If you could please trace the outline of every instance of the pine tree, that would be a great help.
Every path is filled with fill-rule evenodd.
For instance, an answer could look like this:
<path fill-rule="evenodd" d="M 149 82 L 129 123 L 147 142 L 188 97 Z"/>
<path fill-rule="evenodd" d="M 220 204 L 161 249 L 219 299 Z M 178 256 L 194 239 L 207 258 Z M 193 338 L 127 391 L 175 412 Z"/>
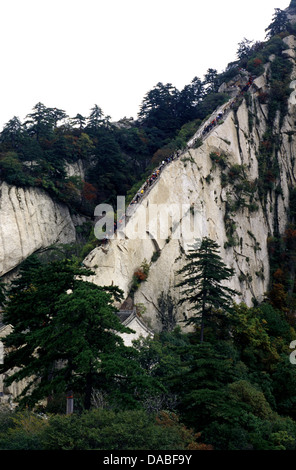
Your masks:
<path fill-rule="evenodd" d="M 88 118 L 88 127 L 93 130 L 97 130 L 102 124 L 104 120 L 104 114 L 102 108 L 95 104 L 91 110 L 91 112 Z"/>
<path fill-rule="evenodd" d="M 79 113 L 73 118 L 71 118 L 72 123 L 74 126 L 78 126 L 80 131 L 84 128 L 86 120 L 86 118 L 80 114 Z"/>
<path fill-rule="evenodd" d="M 278 34 L 284 31 L 286 31 L 289 24 L 289 20 L 288 19 L 287 14 L 285 11 L 278 8 L 275 8 L 275 12 L 273 16 L 273 20 L 271 23 L 265 30 L 267 33 L 265 38 L 269 39 L 273 36 Z"/>
<path fill-rule="evenodd" d="M 40 400 L 58 393 L 66 393 L 70 389 L 83 395 L 86 409 L 90 408 L 90 398 L 93 390 L 99 381 L 102 356 L 107 357 L 116 353 L 118 348 L 123 348 L 123 342 L 118 332 L 131 332 L 122 325 L 117 317 L 114 302 L 121 299 L 122 293 L 116 286 L 102 287 L 81 280 L 81 276 L 86 276 L 91 273 L 88 269 L 74 267 L 68 260 L 57 261 L 43 265 L 35 256 L 26 261 L 21 269 L 20 276 L 13 282 L 8 294 L 10 300 L 5 307 L 2 323 L 12 325 L 12 331 L 3 340 L 7 352 L 4 363 L 0 365 L 0 373 L 10 373 L 6 380 L 7 385 L 25 379 L 27 384 L 20 397 L 20 404 L 28 404 L 32 406 Z"/>
<path fill-rule="evenodd" d="M 142 123 L 146 127 L 155 127 L 163 133 L 165 137 L 172 137 L 180 124 L 177 112 L 178 101 L 180 93 L 171 83 L 164 84 L 159 82 L 153 89 L 146 94 L 141 105 L 139 114 L 138 115 Z"/>
<path fill-rule="evenodd" d="M 219 76 L 217 70 L 212 68 L 209 68 L 204 76 L 204 79 L 203 84 L 205 88 L 205 90 L 207 94 L 212 93 L 217 93 L 220 85 L 219 80 Z"/>
<path fill-rule="evenodd" d="M 252 52 L 252 49 L 254 42 L 253 40 L 250 40 L 246 38 L 244 38 L 238 45 L 237 56 L 239 60 L 241 60 L 249 57 Z"/>
<path fill-rule="evenodd" d="M 187 320 L 188 324 L 194 324 L 201 327 L 200 338 L 201 342 L 203 341 L 205 325 L 209 323 L 214 314 L 219 310 L 230 313 L 232 312 L 233 296 L 239 293 L 221 283 L 230 279 L 233 275 L 234 271 L 226 266 L 218 253 L 219 248 L 217 243 L 206 236 L 202 241 L 200 247 L 193 245 L 186 256 L 187 264 L 177 273 L 186 277 L 176 286 L 182 287 L 180 303 L 188 302 L 193 306 L 189 309 L 195 311 L 195 314 Z"/>
<path fill-rule="evenodd" d="M 14 116 L 4 127 L 0 135 L 0 141 L 3 150 L 10 150 L 8 149 L 18 150 L 21 146 L 24 140 L 24 131 L 21 123 L 18 117 Z"/>
<path fill-rule="evenodd" d="M 29 134 L 36 138 L 37 141 L 40 141 L 41 138 L 48 138 L 52 136 L 53 129 L 54 125 L 54 121 L 52 112 L 51 108 L 47 108 L 45 105 L 39 102 L 33 107 L 33 112 L 26 116 L 27 120 L 24 124 L 25 128 L 27 129 Z"/>

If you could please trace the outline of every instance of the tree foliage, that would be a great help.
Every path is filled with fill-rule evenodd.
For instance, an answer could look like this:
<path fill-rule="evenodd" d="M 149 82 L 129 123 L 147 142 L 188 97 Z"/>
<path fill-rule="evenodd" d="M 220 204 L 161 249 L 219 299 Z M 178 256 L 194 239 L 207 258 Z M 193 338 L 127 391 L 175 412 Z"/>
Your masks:
<path fill-rule="evenodd" d="M 138 340 L 131 348 L 125 347 L 118 333 L 126 331 L 115 315 L 114 299 L 120 300 L 121 292 L 114 286 L 100 288 L 87 282 L 88 271 L 63 259 L 47 265 L 34 256 L 25 262 L 8 292 L 0 284 L 0 305 L 4 307 L 3 323 L 12 325 L 13 330 L 4 340 L 7 353 L 0 372 L 11 374 L 5 384 L 30 378 L 19 405 L 40 409 L 40 399 L 49 398 L 43 411 L 54 413 L 45 419 L 33 412 L 0 413 L 0 449 L 146 449 L 295 450 L 296 422 L 295 366 L 289 361 L 290 342 L 295 339 L 295 194 L 292 190 L 290 197 L 290 223 L 284 236 L 269 239 L 271 267 L 271 285 L 265 302 L 252 308 L 232 304 L 235 291 L 226 287 L 233 274 L 220 258 L 217 245 L 205 238 L 200 247 L 189 251 L 186 257 L 187 265 L 178 273 L 184 277 L 179 285 L 184 295 L 181 304 L 188 302 L 193 313 L 188 322 L 201 332 L 200 341 L 195 332 L 186 334 L 177 328 L 172 331 L 174 317 L 163 331 L 152 338 Z M 104 201 L 113 202 L 118 194 L 131 194 L 155 163 L 186 143 L 206 116 L 229 98 L 218 90 L 221 83 L 236 76 L 242 66 L 255 76 L 261 73 L 271 54 L 276 56 L 270 66 L 270 92 L 260 97 L 268 106 L 268 128 L 259 149 L 259 189 L 263 202 L 267 191 L 274 189 L 278 176 L 278 165 L 274 157 L 278 142 L 272 128 L 277 110 L 285 116 L 292 63 L 281 55 L 286 46 L 281 38 L 292 30 L 284 11 L 276 9 L 272 23 L 266 29 L 266 43 L 250 41 L 245 38 L 238 44 L 237 58 L 221 75 L 210 67 L 202 80 L 196 77 L 180 91 L 170 83 L 159 83 L 143 98 L 138 121 L 124 119 L 114 125 L 97 104 L 86 117 L 79 114 L 69 119 L 64 111 L 37 103 L 23 123 L 15 116 L 4 127 L 0 137 L 0 177 L 10 184 L 41 187 L 77 211 L 92 214 L 95 204 Z M 65 392 L 70 389 L 74 391 L 75 411 L 72 416 L 60 416 L 65 410 Z M 81 161 L 86 169 L 85 180 L 67 175 L 68 166 Z M 160 308 L 169 312 L 168 299 L 158 299 Z M 93 246 L 90 236 L 88 247 Z"/>
<path fill-rule="evenodd" d="M 122 292 L 114 286 L 101 288 L 79 278 L 91 274 L 85 268 L 75 268 L 67 260 L 58 261 L 43 265 L 34 257 L 23 264 L 20 277 L 14 282 L 8 293 L 10 299 L 6 306 L 3 317 L 3 322 L 12 326 L 12 332 L 3 339 L 8 352 L 5 358 L 5 364 L 1 366 L 1 374 L 11 370 L 15 371 L 7 379 L 7 385 L 26 378 L 28 383 L 22 394 L 20 403 L 33 405 L 42 399 L 59 392 L 65 393 L 69 389 L 83 393 L 85 409 L 90 408 L 91 393 L 98 384 L 103 358 L 116 353 L 118 348 L 123 348 L 123 342 L 118 333 L 131 331 L 123 326 L 117 316 L 113 302 L 121 299 Z"/>
<path fill-rule="evenodd" d="M 212 316 L 217 310 L 221 309 L 225 312 L 233 312 L 233 296 L 238 292 L 222 284 L 232 277 L 234 273 L 233 269 L 227 268 L 222 259 L 218 253 L 219 248 L 217 243 L 207 237 L 203 238 L 199 247 L 193 245 L 189 251 L 185 256 L 187 263 L 182 269 L 178 271 L 178 275 L 183 275 L 185 278 L 177 284 L 177 287 L 182 287 L 181 296 L 181 303 L 188 302 L 193 306 L 189 309 L 195 311 L 194 315 L 189 318 L 187 323 L 193 323 L 201 326 L 200 338 L 203 342 L 204 327 L 210 320 Z"/>
<path fill-rule="evenodd" d="M 178 417 L 172 412 L 162 412 L 158 414 L 147 414 L 142 410 L 134 410 L 114 412 L 113 410 L 96 409 L 89 412 L 85 412 L 80 415 L 64 416 L 52 416 L 45 420 L 40 417 L 28 412 L 18 412 L 12 421 L 5 422 L 0 416 L 0 450 L 69 450 L 73 451 L 82 450 L 111 450 L 115 451 L 130 450 L 197 450 L 205 448 L 210 450 L 210 446 L 204 446 L 199 440 L 200 436 L 179 422 Z"/>
<path fill-rule="evenodd" d="M 273 19 L 269 26 L 265 29 L 266 33 L 266 38 L 271 38 L 271 37 L 280 33 L 287 30 L 287 27 L 289 22 L 286 11 L 282 10 L 278 8 L 275 8 L 275 13 L 274 11 Z"/>

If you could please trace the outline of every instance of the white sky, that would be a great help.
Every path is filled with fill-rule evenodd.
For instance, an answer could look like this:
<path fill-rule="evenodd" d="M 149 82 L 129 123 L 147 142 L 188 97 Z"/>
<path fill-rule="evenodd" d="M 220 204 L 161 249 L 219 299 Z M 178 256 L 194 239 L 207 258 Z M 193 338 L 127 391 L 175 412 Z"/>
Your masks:
<path fill-rule="evenodd" d="M 196 76 L 203 79 L 209 67 L 222 72 L 228 63 L 237 59 L 236 54 L 239 42 L 246 38 L 252 40 L 265 40 L 265 27 L 271 23 L 275 8 L 286 9 L 291 0 L 78 0 L 0 0 L 0 14 L 1 20 L 0 33 L 1 55 L 0 96 L 0 130 L 12 117 L 17 116 L 23 121 L 25 117 L 39 101 L 48 107 L 54 107 L 65 110 L 72 118 L 78 113 L 87 116 L 95 103 L 102 108 L 105 115 L 110 115 L 113 121 L 125 116 L 137 118 L 139 107 L 146 93 L 159 82 L 170 83 L 180 90 Z"/>

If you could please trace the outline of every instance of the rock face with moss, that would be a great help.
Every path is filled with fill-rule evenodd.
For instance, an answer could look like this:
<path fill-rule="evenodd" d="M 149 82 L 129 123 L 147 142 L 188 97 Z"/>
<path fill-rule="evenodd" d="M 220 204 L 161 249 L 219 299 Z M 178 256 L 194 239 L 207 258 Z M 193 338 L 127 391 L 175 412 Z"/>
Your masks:
<path fill-rule="evenodd" d="M 37 250 L 48 247 L 55 243 L 73 243 L 76 239 L 76 234 L 75 227 L 68 208 L 63 204 L 55 202 L 45 191 L 35 188 L 30 187 L 24 188 L 18 188 L 3 182 L 0 187 L 0 276 L 4 275 L 19 265 L 25 259 Z"/>
<path fill-rule="evenodd" d="M 237 273 L 228 285 L 241 293 L 241 297 L 233 300 L 242 301 L 249 305 L 262 300 L 269 287 L 270 272 L 269 241 L 284 233 L 289 219 L 289 205 L 290 191 L 295 184 L 296 81 L 295 64 L 295 37 L 291 35 L 277 40 L 270 48 L 268 60 L 264 63 L 258 60 L 255 66 L 260 65 L 260 74 L 252 78 L 251 86 L 242 93 L 238 92 L 199 128 L 183 154 L 164 169 L 148 195 L 144 197 L 138 209 L 130 216 L 124 237 L 115 239 L 91 252 L 85 260 L 85 264 L 96 270 L 92 280 L 100 286 L 113 283 L 123 289 L 126 298 L 132 294 L 135 304 L 142 304 L 145 317 L 154 329 L 161 329 L 169 314 L 172 322 L 180 322 L 190 315 L 188 310 L 177 306 L 179 296 L 176 273 L 184 263 L 184 254 L 193 239 L 178 231 L 185 219 L 195 224 L 194 238 L 211 237 L 220 245 L 223 261 Z M 158 229 L 151 214 L 151 208 L 161 204 L 172 209 L 168 219 L 168 229 L 163 237 Z M 136 274 L 144 260 L 150 265 L 147 279 L 135 281 Z M 243 71 L 242 76 L 236 84 L 238 90 L 245 86 L 249 74 Z M 219 114 L 219 122 L 208 132 L 202 131 Z M 201 140 L 203 144 L 197 147 L 194 143 Z M 225 91 L 230 84 L 224 84 Z M 183 206 L 184 212 L 177 210 Z M 140 236 L 135 235 L 138 229 Z"/>

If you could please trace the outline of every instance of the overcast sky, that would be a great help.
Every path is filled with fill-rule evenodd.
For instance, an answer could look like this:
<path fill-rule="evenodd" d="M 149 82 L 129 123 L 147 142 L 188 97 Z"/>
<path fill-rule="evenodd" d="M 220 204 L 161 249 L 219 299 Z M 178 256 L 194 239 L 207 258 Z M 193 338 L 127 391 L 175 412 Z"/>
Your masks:
<path fill-rule="evenodd" d="M 1 0 L 0 9 L 1 25 L 0 30 L 1 52 L 0 129 L 15 115 L 22 121 L 39 101 L 46 106 L 62 109 L 71 117 L 79 113 L 87 117 L 94 103 L 101 107 L 105 115 L 111 116 L 112 120 L 118 120 L 124 116 L 137 118 L 139 107 L 146 93 L 159 82 L 170 83 L 180 90 L 196 76 L 202 79 L 209 68 L 217 69 L 220 74 L 230 62 L 236 60 L 237 44 L 245 38 L 252 40 L 264 40 L 266 27 L 271 23 L 275 8 L 286 9 L 291 0 L 248 0 L 244 2 L 235 0 Z"/>

